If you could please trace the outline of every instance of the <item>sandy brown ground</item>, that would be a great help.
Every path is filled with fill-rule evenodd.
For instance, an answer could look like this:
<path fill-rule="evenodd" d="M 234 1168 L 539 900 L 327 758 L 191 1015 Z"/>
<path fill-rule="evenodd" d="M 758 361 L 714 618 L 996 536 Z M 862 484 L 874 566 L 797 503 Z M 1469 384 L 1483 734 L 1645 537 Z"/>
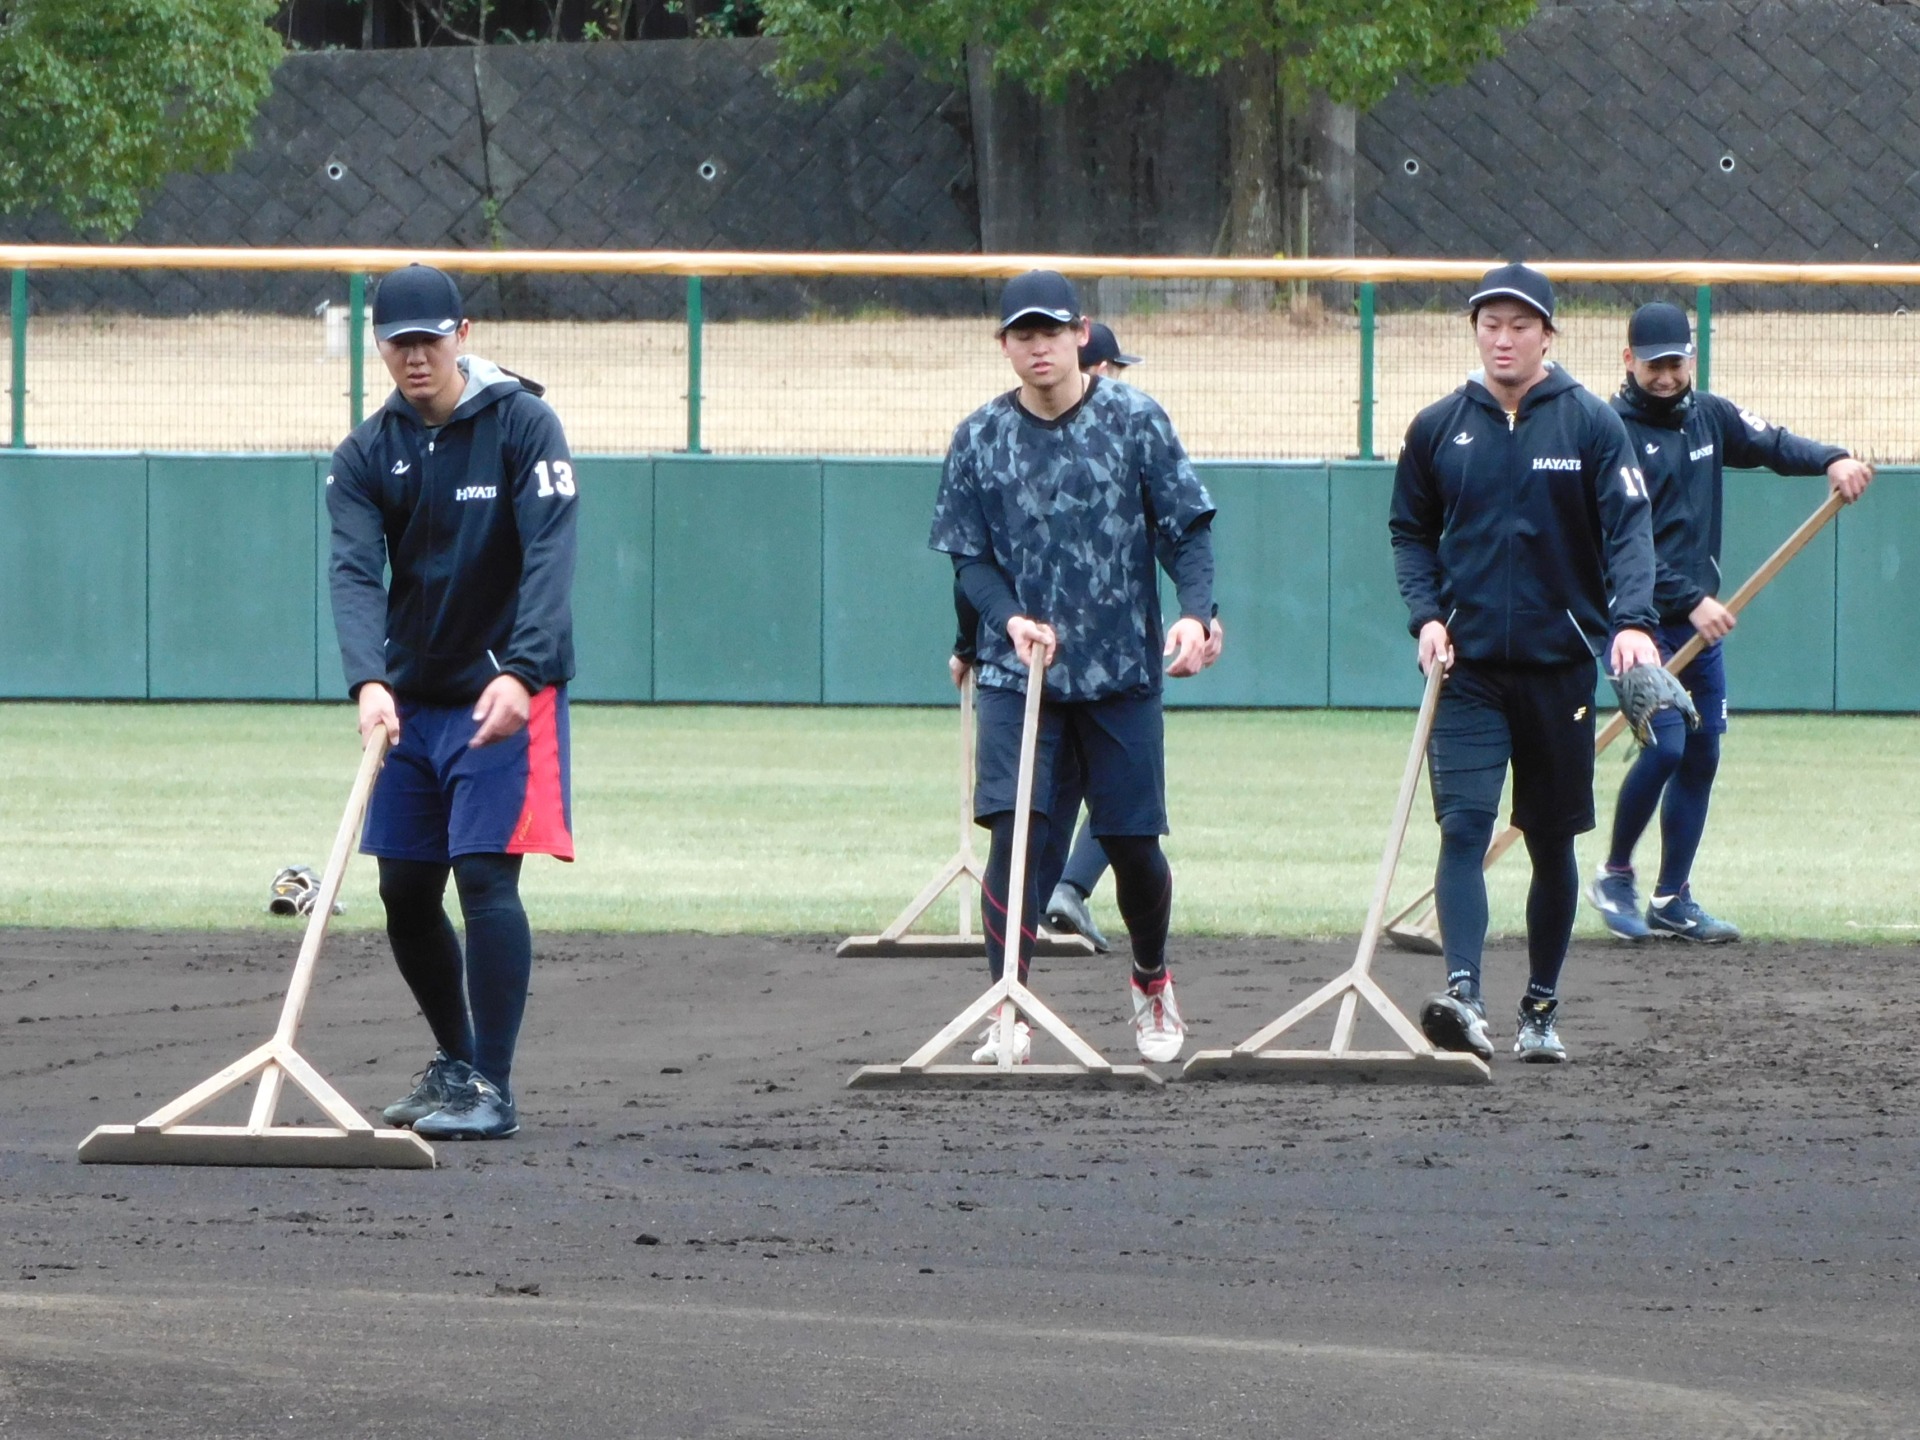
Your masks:
<path fill-rule="evenodd" d="M 331 450 L 348 428 L 348 362 L 342 349 L 329 355 L 324 320 L 215 314 L 176 321 L 106 316 L 35 318 L 29 330 L 27 437 L 35 447 L 206 450 Z M 882 316 L 709 324 L 704 333 L 703 444 L 714 452 L 787 454 L 941 454 L 963 415 L 1012 383 L 985 322 Z M 1360 331 L 1351 316 L 1200 309 L 1115 317 L 1124 345 L 1147 360 L 1129 378 L 1165 404 L 1194 455 L 1209 458 L 1338 458 L 1356 453 Z M 1920 459 L 1920 366 L 1914 365 L 1916 319 L 1904 315 L 1722 314 L 1715 323 L 1713 387 L 1780 423 L 1882 461 Z M 681 323 L 513 323 L 477 323 L 473 350 L 545 383 L 577 453 L 669 452 L 686 447 L 687 333 Z M 1383 315 L 1377 341 L 1376 449 L 1391 458 L 1413 413 L 1457 385 L 1477 362 L 1464 320 L 1450 313 Z M 1618 385 L 1626 315 L 1570 313 L 1555 350 L 1576 377 L 1603 395 Z M 368 357 L 368 403 L 377 405 L 389 389 L 377 356 Z M 1847 380 L 1833 383 L 1837 358 Z"/>
<path fill-rule="evenodd" d="M 1404 1089 L 1171 1084 L 1157 1092 L 1035 1095 L 850 1093 L 841 1084 L 857 1063 L 901 1058 L 978 991 L 979 971 L 961 961 L 836 962 L 826 940 L 615 935 L 546 937 L 517 1077 L 527 1128 L 505 1143 L 443 1147 L 438 1171 L 348 1173 L 79 1166 L 73 1147 L 94 1123 L 134 1120 L 269 1034 L 295 945 L 291 936 L 0 932 L 0 1071 L 8 1103 L 0 1143 L 0 1436 L 1400 1436 L 1911 1436 L 1920 1432 L 1920 1243 L 1914 1220 L 1916 1003 L 1911 949 L 1576 948 L 1564 1029 L 1577 1063 L 1555 1071 L 1500 1061 L 1488 1088 Z M 302 1048 L 357 1103 L 384 1103 L 423 1060 L 423 1033 L 376 936 L 331 941 Z M 1347 944 L 1182 942 L 1176 960 L 1197 1043 L 1233 1044 L 1347 961 Z M 1057 963 L 1038 987 L 1116 1059 L 1128 1050 L 1118 963 Z M 1525 962 L 1509 947 L 1490 956 L 1489 984 L 1503 1036 Z M 1382 980 L 1412 1004 L 1437 962 L 1386 955 Z"/>

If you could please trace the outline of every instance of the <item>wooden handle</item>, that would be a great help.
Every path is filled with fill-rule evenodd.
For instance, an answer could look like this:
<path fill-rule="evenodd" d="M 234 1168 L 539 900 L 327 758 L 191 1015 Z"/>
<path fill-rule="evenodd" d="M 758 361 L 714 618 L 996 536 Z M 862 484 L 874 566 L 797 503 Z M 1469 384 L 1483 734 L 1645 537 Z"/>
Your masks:
<path fill-rule="evenodd" d="M 291 1048 L 312 982 L 319 955 L 372 788 L 392 742 L 387 728 L 381 724 L 367 741 L 315 900 L 309 912 L 307 926 L 274 1041 Z"/>
<path fill-rule="evenodd" d="M 1003 953 L 1003 975 L 1018 980 L 1021 931 L 1024 920 L 1024 890 L 1028 867 L 1028 847 L 1040 711 L 1047 663 L 1044 648 L 1036 642 L 1032 648 L 1033 659 L 1029 666 L 1016 792 L 1016 805 Z"/>
<path fill-rule="evenodd" d="M 1419 712 L 1375 886 L 1353 966 L 1354 971 L 1367 974 L 1383 925 L 1385 910 L 1403 845 L 1440 693 L 1445 677 L 1445 667 L 1436 660 L 1430 667 Z"/>

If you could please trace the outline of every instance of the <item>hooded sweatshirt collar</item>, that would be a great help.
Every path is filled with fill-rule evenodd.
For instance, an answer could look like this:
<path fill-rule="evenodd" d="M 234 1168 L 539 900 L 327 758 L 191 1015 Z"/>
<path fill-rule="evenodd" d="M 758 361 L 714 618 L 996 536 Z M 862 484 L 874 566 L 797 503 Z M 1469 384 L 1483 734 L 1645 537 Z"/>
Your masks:
<path fill-rule="evenodd" d="M 522 378 L 481 357 L 463 354 L 457 362 L 465 380 L 462 396 L 446 423 L 450 424 L 468 418 L 515 391 L 523 389 L 534 395 L 543 394 L 543 387 Z M 419 414 L 396 386 L 386 402 L 386 408 L 418 424 L 424 424 Z"/>
<path fill-rule="evenodd" d="M 1539 403 L 1576 387 L 1579 383 L 1555 362 L 1548 361 L 1546 375 L 1523 395 L 1516 413 L 1524 415 Z M 1503 416 L 1508 412 L 1486 386 L 1484 370 L 1477 369 L 1471 372 L 1463 388 L 1467 396 L 1483 406 Z"/>
<path fill-rule="evenodd" d="M 1633 375 L 1628 372 L 1616 397 L 1618 407 L 1625 418 L 1654 427 L 1678 430 L 1683 428 L 1695 404 L 1695 390 L 1690 386 L 1678 396 L 1666 398 L 1653 395 L 1641 387 Z"/>

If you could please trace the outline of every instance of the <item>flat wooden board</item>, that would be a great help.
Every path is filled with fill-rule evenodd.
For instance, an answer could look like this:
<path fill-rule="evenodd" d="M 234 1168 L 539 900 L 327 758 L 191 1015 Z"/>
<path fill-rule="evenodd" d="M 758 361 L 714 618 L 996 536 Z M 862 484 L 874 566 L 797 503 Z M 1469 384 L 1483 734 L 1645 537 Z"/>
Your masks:
<path fill-rule="evenodd" d="M 1266 1082 L 1468 1084 L 1488 1083 L 1492 1078 L 1490 1067 L 1476 1055 L 1452 1051 L 1423 1056 L 1405 1051 L 1350 1051 L 1338 1058 L 1323 1050 L 1267 1050 L 1248 1055 L 1235 1050 L 1202 1050 L 1188 1060 L 1182 1072 L 1186 1079 L 1233 1079 Z"/>
<path fill-rule="evenodd" d="M 1423 930 L 1389 926 L 1384 933 L 1389 942 L 1398 949 L 1408 952 L 1438 956 L 1445 952 L 1437 936 Z"/>
<path fill-rule="evenodd" d="M 392 1128 L 353 1133 L 327 1126 L 272 1127 L 256 1135 L 242 1127 L 180 1125 L 161 1132 L 140 1132 L 128 1124 L 97 1127 L 79 1146 L 78 1157 L 82 1163 L 197 1165 L 305 1168 L 434 1168 L 436 1158 L 432 1147 L 409 1131 Z"/>
<path fill-rule="evenodd" d="M 1159 1086 L 1165 1083 L 1159 1075 L 1141 1065 L 1118 1065 L 1105 1070 L 1092 1070 L 1077 1064 L 1025 1064 L 1004 1071 L 993 1065 L 969 1064 L 946 1064 L 913 1071 L 899 1065 L 872 1065 L 859 1068 L 847 1082 L 847 1088 L 944 1088 L 983 1089 L 1002 1087 L 1037 1089 L 1095 1088 L 1113 1089 L 1139 1085 Z"/>
<path fill-rule="evenodd" d="M 890 957 L 918 956 L 934 958 L 979 958 L 985 955 L 985 939 L 979 936 L 965 938 L 953 935 L 926 935 L 910 933 L 890 940 L 877 936 L 854 936 L 842 941 L 835 953 L 840 956 L 885 958 Z M 1043 933 L 1036 939 L 1034 959 L 1058 959 L 1090 956 L 1097 953 L 1090 941 L 1080 936 Z"/>

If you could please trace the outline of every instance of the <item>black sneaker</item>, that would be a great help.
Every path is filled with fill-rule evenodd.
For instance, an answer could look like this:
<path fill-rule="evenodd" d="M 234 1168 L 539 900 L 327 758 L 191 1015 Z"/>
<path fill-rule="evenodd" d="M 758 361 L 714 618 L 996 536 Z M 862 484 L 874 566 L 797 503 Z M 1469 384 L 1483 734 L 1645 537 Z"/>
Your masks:
<path fill-rule="evenodd" d="M 468 1068 L 468 1082 L 440 1109 L 416 1121 L 412 1127 L 415 1134 L 428 1139 L 462 1140 L 503 1138 L 518 1132 L 517 1110 L 511 1095 L 503 1092 L 491 1080 Z"/>
<path fill-rule="evenodd" d="M 1109 943 L 1092 918 L 1086 898 L 1074 887 L 1063 881 L 1056 886 L 1047 904 L 1045 912 L 1047 922 L 1054 930 L 1085 937 L 1098 953 L 1109 953 Z"/>
<path fill-rule="evenodd" d="M 467 1086 L 472 1070 L 466 1063 L 453 1059 L 442 1051 L 436 1053 L 426 1069 L 416 1077 L 417 1084 L 408 1096 L 386 1107 L 382 1112 L 382 1118 L 388 1125 L 406 1127 L 442 1108 Z"/>
<path fill-rule="evenodd" d="M 1421 1014 L 1421 1028 L 1429 1042 L 1441 1050 L 1472 1053 L 1487 1061 L 1492 1059 L 1494 1050 L 1486 1028 L 1485 1009 L 1477 983 L 1469 980 L 1453 982 L 1447 992 L 1429 999 Z"/>
<path fill-rule="evenodd" d="M 1656 894 L 1647 908 L 1646 920 L 1650 933 L 1671 936 L 1705 944 L 1725 943 L 1741 939 L 1741 931 L 1732 924 L 1715 918 L 1694 901 L 1688 888 L 1683 888 L 1679 893 L 1664 898 Z"/>
<path fill-rule="evenodd" d="M 1542 1000 L 1529 996 L 1521 1000 L 1518 1013 L 1514 1051 L 1524 1062 L 1558 1064 L 1566 1061 L 1567 1053 L 1555 1030 L 1558 1000 Z"/>

